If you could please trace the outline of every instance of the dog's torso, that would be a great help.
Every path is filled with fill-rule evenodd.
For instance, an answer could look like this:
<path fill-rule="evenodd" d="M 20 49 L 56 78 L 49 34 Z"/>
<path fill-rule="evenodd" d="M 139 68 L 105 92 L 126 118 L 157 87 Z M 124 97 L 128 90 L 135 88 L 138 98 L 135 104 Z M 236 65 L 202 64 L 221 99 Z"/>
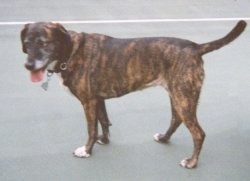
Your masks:
<path fill-rule="evenodd" d="M 118 97 L 135 90 L 139 90 L 149 86 L 158 85 L 164 86 L 166 89 L 174 77 L 180 74 L 186 74 L 185 69 L 202 65 L 202 61 L 192 58 L 192 56 L 196 55 L 196 44 L 190 41 L 174 38 L 168 38 L 164 37 L 152 38 L 118 39 L 103 35 L 96 34 L 76 33 L 72 33 L 71 36 L 76 49 L 71 57 L 68 61 L 68 67 L 66 71 L 61 73 L 64 80 L 64 84 L 69 87 L 73 94 L 74 94 L 79 98 L 89 99 L 98 96 L 104 98 Z"/>

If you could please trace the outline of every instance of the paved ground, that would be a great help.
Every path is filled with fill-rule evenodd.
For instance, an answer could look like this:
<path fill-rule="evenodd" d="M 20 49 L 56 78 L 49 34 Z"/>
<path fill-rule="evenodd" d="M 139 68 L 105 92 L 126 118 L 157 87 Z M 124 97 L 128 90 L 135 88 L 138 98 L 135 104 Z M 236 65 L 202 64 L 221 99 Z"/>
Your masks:
<path fill-rule="evenodd" d="M 0 50 L 1 54 L 0 79 L 0 99 L 1 103 L 0 112 L 0 181 L 32 180 L 41 181 L 69 180 L 78 181 L 82 180 L 97 181 L 128 181 L 141 180 L 145 181 L 162 180 L 223 181 L 238 180 L 245 181 L 250 180 L 250 114 L 249 110 L 250 102 L 250 75 L 249 71 L 250 63 L 249 39 L 250 35 L 249 27 L 240 38 L 221 50 L 204 56 L 205 62 L 206 77 L 198 112 L 200 122 L 207 135 L 198 168 L 193 170 L 186 170 L 178 166 L 179 161 L 190 154 L 192 150 L 192 141 L 190 135 L 184 126 L 179 129 L 167 145 L 159 144 L 153 141 L 152 136 L 155 132 L 165 132 L 171 116 L 168 96 L 162 88 L 151 88 L 143 91 L 130 94 L 119 99 L 107 100 L 108 111 L 113 124 L 111 128 L 111 144 L 107 146 L 95 146 L 93 156 L 88 159 L 77 159 L 70 154 L 75 148 L 83 144 L 86 138 L 86 128 L 81 107 L 77 100 L 65 92 L 59 85 L 55 75 L 52 80 L 48 92 L 43 91 L 38 84 L 32 84 L 29 80 L 29 75 L 23 67 L 25 56 L 21 51 L 19 35 L 22 25 L 0 25 Z M 226 18 L 249 17 L 250 2 L 246 0 L 197 1 L 177 0 L 169 3 L 158 0 L 136 1 L 120 1 L 112 0 L 102 1 L 92 0 L 56 1 L 2 0 L 0 6 L 0 22 L 54 20 L 92 20 L 125 19 L 180 18 Z M 103 33 L 118 37 L 171 36 L 187 38 L 200 43 L 209 41 L 222 37 L 235 25 L 236 21 L 208 22 L 137 23 L 131 24 L 66 24 L 66 28 L 79 31 Z"/>

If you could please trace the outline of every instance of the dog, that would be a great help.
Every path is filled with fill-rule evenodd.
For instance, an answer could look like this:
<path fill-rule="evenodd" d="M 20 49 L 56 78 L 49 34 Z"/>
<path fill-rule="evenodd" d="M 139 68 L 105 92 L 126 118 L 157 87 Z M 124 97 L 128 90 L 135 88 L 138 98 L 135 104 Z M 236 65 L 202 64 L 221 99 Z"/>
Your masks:
<path fill-rule="evenodd" d="M 24 66 L 31 72 L 31 81 L 36 82 L 42 81 L 46 70 L 51 76 L 54 72 L 60 74 L 64 85 L 68 87 L 72 94 L 77 97 L 83 106 L 87 121 L 88 139 L 85 145 L 76 149 L 73 154 L 77 157 L 88 157 L 92 154 L 92 149 L 95 143 L 105 144 L 109 144 L 109 126 L 111 125 L 106 110 L 105 103 L 105 99 L 113 98 L 122 96 L 133 91 L 140 90 L 152 86 L 163 86 L 168 92 L 170 97 L 172 113 L 172 117 L 170 125 L 165 134 L 155 134 L 154 139 L 158 142 L 163 143 L 167 143 L 180 124 L 184 123 L 192 135 L 194 147 L 192 156 L 181 161 L 180 165 L 185 168 L 193 168 L 197 166 L 199 156 L 205 137 L 205 133 L 199 124 L 196 115 L 197 106 L 204 77 L 203 61 L 202 56 L 207 53 L 220 48 L 236 39 L 244 30 L 247 24 L 242 19 L 225 37 L 208 43 L 198 44 L 188 40 L 178 38 L 166 37 L 148 37 L 142 38 L 120 39 L 100 34 L 79 33 L 66 30 L 60 23 L 44 22 L 39 22 L 26 24 L 21 32 L 22 51 L 27 54 L 27 60 Z M 98 135 L 98 120 L 102 128 L 102 135 Z"/>

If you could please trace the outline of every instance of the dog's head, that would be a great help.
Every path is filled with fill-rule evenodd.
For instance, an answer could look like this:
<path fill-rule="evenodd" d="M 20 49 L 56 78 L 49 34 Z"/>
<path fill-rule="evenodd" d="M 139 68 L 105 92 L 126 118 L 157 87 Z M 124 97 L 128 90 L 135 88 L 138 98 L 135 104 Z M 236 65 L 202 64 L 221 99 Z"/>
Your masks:
<path fill-rule="evenodd" d="M 66 30 L 62 25 L 58 23 L 42 22 L 38 22 L 36 23 L 26 24 L 24 28 L 21 32 L 21 39 L 23 52 L 28 55 L 27 60 L 25 66 L 31 73 L 31 79 L 33 82 L 37 82 L 42 81 L 45 70 L 49 67 L 54 71 L 56 72 L 59 62 L 66 62 L 70 55 L 72 46 L 70 36 Z M 54 66 L 51 68 L 52 64 Z"/>

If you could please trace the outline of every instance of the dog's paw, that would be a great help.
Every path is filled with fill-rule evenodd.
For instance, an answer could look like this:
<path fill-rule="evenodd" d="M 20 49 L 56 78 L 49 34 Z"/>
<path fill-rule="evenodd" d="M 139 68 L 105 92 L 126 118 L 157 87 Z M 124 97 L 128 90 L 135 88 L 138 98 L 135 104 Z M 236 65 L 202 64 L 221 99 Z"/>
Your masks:
<path fill-rule="evenodd" d="M 89 154 L 86 150 L 86 148 L 87 147 L 83 146 L 78 148 L 73 152 L 74 156 L 81 158 L 86 158 L 90 157 L 90 152 Z"/>
<path fill-rule="evenodd" d="M 165 138 L 165 135 L 158 133 L 156 133 L 153 137 L 155 141 L 162 143 L 167 143 L 168 141 L 169 140 Z"/>
<path fill-rule="evenodd" d="M 96 142 L 101 145 L 103 145 L 107 144 L 107 143 L 100 139 L 99 138 Z"/>
<path fill-rule="evenodd" d="M 191 169 L 196 167 L 197 163 L 197 160 L 195 159 L 189 159 L 187 158 L 185 159 L 180 162 L 180 166 L 184 167 L 185 168 Z"/>
<path fill-rule="evenodd" d="M 160 136 L 161 134 L 160 133 L 156 133 L 156 135 L 155 133 L 153 137 L 155 141 L 159 142 L 160 140 Z"/>
<path fill-rule="evenodd" d="M 107 137 L 103 136 L 99 136 L 96 142 L 101 145 L 104 145 L 109 143 L 109 139 Z"/>

